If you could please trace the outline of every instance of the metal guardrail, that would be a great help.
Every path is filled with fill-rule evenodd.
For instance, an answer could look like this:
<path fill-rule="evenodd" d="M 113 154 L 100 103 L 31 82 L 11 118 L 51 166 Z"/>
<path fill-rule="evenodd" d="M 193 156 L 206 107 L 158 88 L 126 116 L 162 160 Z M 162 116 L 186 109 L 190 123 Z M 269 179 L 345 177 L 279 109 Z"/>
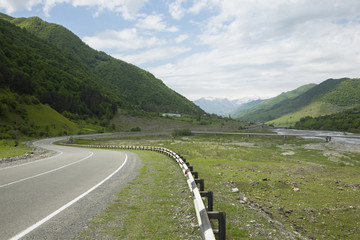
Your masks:
<path fill-rule="evenodd" d="M 82 147 L 99 148 L 121 149 L 138 150 L 143 150 L 154 151 L 162 153 L 167 155 L 173 158 L 178 164 L 182 170 L 185 177 L 187 181 L 190 191 L 192 194 L 197 217 L 199 227 L 202 239 L 207 240 L 215 240 L 215 233 L 217 233 L 219 240 L 226 240 L 226 216 L 225 212 L 213 211 L 213 192 L 204 191 L 204 179 L 198 179 L 198 173 L 193 171 L 193 168 L 185 159 L 175 152 L 166 148 L 161 147 L 143 146 L 130 146 L 122 145 L 124 146 L 110 145 L 86 145 L 68 144 L 70 145 L 74 145 Z M 218 229 L 213 229 L 210 222 L 210 219 L 214 219 L 218 220 Z M 207 211 L 203 202 L 202 197 L 208 197 L 208 209 Z M 198 183 L 200 186 L 200 190 L 198 189 Z M 194 179 L 193 174 L 197 177 Z"/>

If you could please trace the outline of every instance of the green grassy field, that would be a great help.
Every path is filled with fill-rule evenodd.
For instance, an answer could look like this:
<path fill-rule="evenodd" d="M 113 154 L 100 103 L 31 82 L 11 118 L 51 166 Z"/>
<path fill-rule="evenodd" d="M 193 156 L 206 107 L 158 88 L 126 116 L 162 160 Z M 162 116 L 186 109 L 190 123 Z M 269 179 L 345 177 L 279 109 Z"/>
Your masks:
<path fill-rule="evenodd" d="M 14 140 L 0 140 L 0 159 L 5 158 L 17 156 L 26 154 L 31 152 L 31 148 L 25 145 L 20 143 L 19 145 L 15 147 L 16 141 Z"/>
<path fill-rule="evenodd" d="M 237 136 L 203 135 L 173 139 L 164 137 L 150 139 L 148 138 L 108 139 L 106 143 L 117 144 L 162 146 L 173 150 L 184 156 L 199 173 L 200 178 L 205 179 L 205 190 L 214 191 L 214 210 L 225 211 L 227 215 L 227 239 L 360 239 L 360 175 L 360 154 L 355 152 L 342 151 L 337 144 L 319 141 L 307 140 L 291 137 L 285 140 L 281 137 Z M 141 188 L 144 183 L 138 180 L 131 188 Z M 81 140 L 80 143 L 93 143 L 89 140 Z M 164 180 L 163 188 L 169 187 Z M 145 166 L 154 160 L 149 159 Z M 165 201 L 164 204 L 172 204 Z M 234 192 L 236 187 L 239 191 Z"/>
<path fill-rule="evenodd" d="M 152 152 L 138 151 L 136 153 L 142 158 L 144 166 L 140 170 L 138 177 L 129 183 L 118 195 L 117 199 L 100 215 L 92 219 L 87 230 L 80 234 L 76 239 L 200 239 L 200 234 L 198 230 L 195 226 L 197 222 L 194 207 L 186 181 L 176 162 L 162 154 Z"/>

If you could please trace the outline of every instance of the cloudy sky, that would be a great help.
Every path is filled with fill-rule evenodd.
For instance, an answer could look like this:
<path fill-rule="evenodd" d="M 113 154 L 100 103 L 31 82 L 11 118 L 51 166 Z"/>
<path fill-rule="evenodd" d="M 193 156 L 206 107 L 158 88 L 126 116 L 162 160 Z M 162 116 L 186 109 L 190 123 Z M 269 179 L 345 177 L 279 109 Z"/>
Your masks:
<path fill-rule="evenodd" d="M 47 21 L 63 25 L 72 31 L 91 47 L 138 66 L 151 72 L 171 88 L 192 100 L 207 96 L 232 99 L 243 98 L 271 97 L 309 83 L 319 83 L 329 78 L 352 77 L 360 77 L 360 0 L 197 0 L 0 0 L 0 11 L 15 17 L 38 16 Z"/>

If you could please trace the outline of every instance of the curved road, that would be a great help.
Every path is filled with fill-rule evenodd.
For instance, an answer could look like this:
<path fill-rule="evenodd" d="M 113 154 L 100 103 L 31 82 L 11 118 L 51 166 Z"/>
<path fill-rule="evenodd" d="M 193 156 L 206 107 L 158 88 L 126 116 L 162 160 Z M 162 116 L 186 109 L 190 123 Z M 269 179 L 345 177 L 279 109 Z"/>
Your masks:
<path fill-rule="evenodd" d="M 0 169 L 0 239 L 72 239 L 84 228 L 91 217 L 101 212 L 114 197 L 117 192 L 130 180 L 136 176 L 137 170 L 141 165 L 140 161 L 135 154 L 122 152 L 97 149 L 86 149 L 53 145 L 51 143 L 61 138 L 39 140 L 35 145 L 57 152 L 52 157 Z"/>

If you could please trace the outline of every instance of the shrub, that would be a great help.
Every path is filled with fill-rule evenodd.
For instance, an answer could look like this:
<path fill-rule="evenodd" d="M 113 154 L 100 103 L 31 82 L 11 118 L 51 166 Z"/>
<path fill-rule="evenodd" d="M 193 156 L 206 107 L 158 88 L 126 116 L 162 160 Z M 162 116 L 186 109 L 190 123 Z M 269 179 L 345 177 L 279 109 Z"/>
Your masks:
<path fill-rule="evenodd" d="M 191 130 L 189 129 L 174 129 L 172 133 L 173 138 L 174 137 L 183 136 L 191 136 L 192 134 Z"/>
<path fill-rule="evenodd" d="M 129 131 L 133 132 L 137 132 L 141 131 L 141 128 L 137 126 L 138 127 L 131 128 L 131 130 Z"/>

